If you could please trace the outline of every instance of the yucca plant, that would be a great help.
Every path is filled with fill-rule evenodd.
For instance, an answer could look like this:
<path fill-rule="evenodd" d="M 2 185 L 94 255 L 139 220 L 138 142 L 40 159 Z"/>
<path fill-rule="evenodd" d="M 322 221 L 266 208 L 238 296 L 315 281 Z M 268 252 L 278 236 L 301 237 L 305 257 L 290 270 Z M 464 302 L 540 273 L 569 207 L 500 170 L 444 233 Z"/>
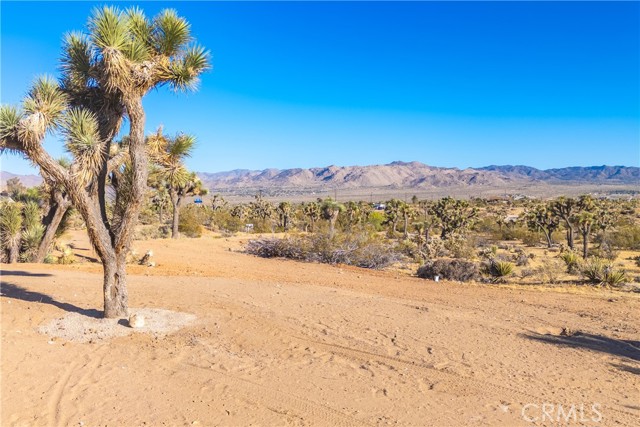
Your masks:
<path fill-rule="evenodd" d="M 6 251 L 6 256 L 9 263 L 15 263 L 18 261 L 23 223 L 22 208 L 22 204 L 17 202 L 8 202 L 2 204 L 0 207 L 0 234 L 3 245 Z"/>
<path fill-rule="evenodd" d="M 0 150 L 21 153 L 38 165 L 44 178 L 63 188 L 84 220 L 92 245 L 103 264 L 104 274 L 103 288 L 105 317 L 122 317 L 128 314 L 128 299 L 125 261 L 147 189 L 148 159 L 145 137 L 145 113 L 141 100 L 152 89 L 166 85 L 177 91 L 195 88 L 200 74 L 209 68 L 208 52 L 193 43 L 189 23 L 172 10 L 165 10 L 151 20 L 138 8 L 123 10 L 116 7 L 103 7 L 94 10 L 85 33 L 72 32 L 65 37 L 59 82 L 52 78 L 41 78 L 36 81 L 24 100 L 20 109 L 10 106 L 0 106 Z M 109 176 L 122 167 L 124 159 L 128 162 L 129 184 L 124 192 L 116 194 L 116 216 L 107 215 L 106 187 Z M 44 136 L 51 131 L 60 131 L 66 140 L 65 147 L 74 158 L 68 169 L 56 162 L 43 148 Z M 119 151 L 111 148 L 125 116 L 129 123 L 129 132 Z"/>
<path fill-rule="evenodd" d="M 580 259 L 578 255 L 573 251 L 564 251 L 559 256 L 565 264 L 567 273 L 570 274 L 574 274 L 578 272 L 580 267 Z"/>
<path fill-rule="evenodd" d="M 590 283 L 598 284 L 602 283 L 604 277 L 605 263 L 601 258 L 593 257 L 588 259 L 584 262 L 580 272 L 581 272 L 582 276 L 587 279 Z"/>
<path fill-rule="evenodd" d="M 612 268 L 605 268 L 602 284 L 613 287 L 614 286 L 618 286 L 625 283 L 627 280 L 626 272 L 622 269 L 616 270 Z"/>
<path fill-rule="evenodd" d="M 21 247 L 22 251 L 21 256 L 23 261 L 28 262 L 33 261 L 45 231 L 45 227 L 40 223 L 35 223 L 30 226 L 24 229 L 22 233 L 22 242 Z"/>
<path fill-rule="evenodd" d="M 491 281 L 495 283 L 499 283 L 505 281 L 507 277 L 511 276 L 514 273 L 515 269 L 514 263 L 494 259 L 489 261 L 484 270 L 491 277 Z"/>

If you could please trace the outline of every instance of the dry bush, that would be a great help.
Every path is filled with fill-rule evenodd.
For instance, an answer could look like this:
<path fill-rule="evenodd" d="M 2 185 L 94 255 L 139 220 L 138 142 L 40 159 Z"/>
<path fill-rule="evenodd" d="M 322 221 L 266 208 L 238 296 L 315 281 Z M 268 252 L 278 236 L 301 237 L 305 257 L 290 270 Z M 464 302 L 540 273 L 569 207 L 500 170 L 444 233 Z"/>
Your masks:
<path fill-rule="evenodd" d="M 479 279 L 479 271 L 478 266 L 475 262 L 459 259 L 446 259 L 442 258 L 427 262 L 418 269 L 417 273 L 418 277 L 432 280 L 437 276 L 446 280 L 451 280 L 465 282 Z"/>
<path fill-rule="evenodd" d="M 540 283 L 547 284 L 554 284 L 558 283 L 563 270 L 563 265 L 560 261 L 556 260 L 549 260 L 533 270 L 534 275 Z"/>
<path fill-rule="evenodd" d="M 341 264 L 352 265 L 365 268 L 381 269 L 403 260 L 404 256 L 393 245 L 382 242 L 365 235 L 345 235 L 340 237 L 332 238 L 324 234 L 317 234 L 308 236 L 295 236 L 284 238 L 266 238 L 250 240 L 246 247 L 246 251 L 251 254 L 267 258 L 287 258 L 291 259 L 332 264 Z"/>

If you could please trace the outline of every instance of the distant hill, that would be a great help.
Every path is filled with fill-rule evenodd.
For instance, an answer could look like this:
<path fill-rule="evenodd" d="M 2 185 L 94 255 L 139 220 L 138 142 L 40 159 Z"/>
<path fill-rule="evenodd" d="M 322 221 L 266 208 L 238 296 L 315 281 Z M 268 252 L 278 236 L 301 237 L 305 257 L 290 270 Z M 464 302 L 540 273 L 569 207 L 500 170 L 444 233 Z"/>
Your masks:
<path fill-rule="evenodd" d="M 6 182 L 10 179 L 15 177 L 19 178 L 22 183 L 25 187 L 33 187 L 41 184 L 43 180 L 39 175 L 19 175 L 4 171 L 0 171 L 0 189 L 4 189 L 6 186 Z"/>
<path fill-rule="evenodd" d="M 465 169 L 433 167 L 419 162 L 403 162 L 398 161 L 383 165 L 361 166 L 330 166 L 322 168 L 296 169 L 235 170 L 226 172 L 198 174 L 210 191 L 252 188 L 261 188 L 267 190 L 272 188 L 325 189 L 381 188 L 394 189 L 422 189 L 456 187 L 508 187 L 518 185 L 541 183 L 548 184 L 612 184 L 633 185 L 640 184 L 640 167 L 612 166 L 572 167 L 557 169 L 541 170 L 526 166 L 491 166 Z"/>
<path fill-rule="evenodd" d="M 606 191 L 640 192 L 640 167 L 611 166 L 572 167 L 543 170 L 521 165 L 492 166 L 465 169 L 434 167 L 418 162 L 405 162 L 397 161 L 383 165 L 357 166 L 332 166 L 312 168 L 248 170 L 244 169 L 213 173 L 197 173 L 211 193 L 220 193 L 230 196 L 247 196 L 262 191 L 269 196 L 305 195 L 309 197 L 320 194 L 327 194 L 340 190 L 343 195 L 396 194 L 409 191 L 413 194 L 434 195 L 448 194 L 462 196 L 496 194 L 508 191 L 544 195 L 564 194 L 565 189 L 592 191 L 607 187 Z M 17 176 L 27 187 L 37 185 L 42 181 L 38 175 L 17 175 L 3 171 L 0 177 L 3 186 L 7 179 Z"/>

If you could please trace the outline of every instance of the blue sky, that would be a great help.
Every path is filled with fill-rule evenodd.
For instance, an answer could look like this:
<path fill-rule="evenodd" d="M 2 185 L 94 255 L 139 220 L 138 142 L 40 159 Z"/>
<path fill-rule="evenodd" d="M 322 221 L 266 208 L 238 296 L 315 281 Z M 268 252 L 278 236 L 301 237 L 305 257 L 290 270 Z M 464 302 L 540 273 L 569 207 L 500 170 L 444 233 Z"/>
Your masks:
<path fill-rule="evenodd" d="M 388 163 L 395 160 L 420 161 L 431 165 L 463 168 L 499 164 L 524 164 L 541 168 L 602 164 L 638 166 L 640 162 L 640 4 L 636 2 L 402 2 L 116 2 L 122 7 L 138 3 L 150 16 L 167 7 L 173 7 L 191 23 L 194 37 L 212 52 L 214 69 L 203 77 L 199 92 L 178 95 L 161 88 L 145 97 L 148 133 L 162 123 L 168 133 L 183 131 L 196 135 L 199 142 L 194 156 L 186 162 L 192 170 L 213 172 L 239 168 L 252 169 Z M 1 2 L 1 102 L 17 105 L 37 74 L 55 74 L 64 32 L 83 28 L 93 7 L 105 2 Z M 1 169 L 17 173 L 34 171 L 24 159 L 4 154 Z M 63 155 L 62 144 L 52 136 L 45 145 L 56 156 Z"/>

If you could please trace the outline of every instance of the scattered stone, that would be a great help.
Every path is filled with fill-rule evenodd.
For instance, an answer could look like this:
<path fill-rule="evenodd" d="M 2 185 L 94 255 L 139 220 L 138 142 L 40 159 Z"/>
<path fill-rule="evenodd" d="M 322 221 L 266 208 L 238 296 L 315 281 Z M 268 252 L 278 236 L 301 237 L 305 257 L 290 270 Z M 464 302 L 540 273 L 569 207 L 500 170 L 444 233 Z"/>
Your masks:
<path fill-rule="evenodd" d="M 130 327 L 135 328 L 139 328 L 144 327 L 145 323 L 145 317 L 139 314 L 132 314 L 129 318 L 128 323 Z"/>

